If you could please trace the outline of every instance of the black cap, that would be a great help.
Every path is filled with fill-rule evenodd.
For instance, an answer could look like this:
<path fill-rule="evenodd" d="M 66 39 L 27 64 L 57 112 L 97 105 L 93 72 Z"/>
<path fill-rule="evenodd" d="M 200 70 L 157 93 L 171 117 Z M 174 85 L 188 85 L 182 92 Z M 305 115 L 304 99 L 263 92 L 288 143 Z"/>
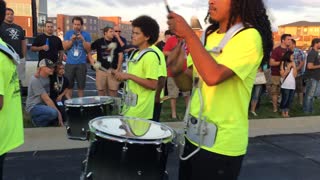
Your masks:
<path fill-rule="evenodd" d="M 39 63 L 39 67 L 45 67 L 54 68 L 55 67 L 55 63 L 54 63 L 49 59 L 43 58 L 45 59 L 42 59 Z"/>

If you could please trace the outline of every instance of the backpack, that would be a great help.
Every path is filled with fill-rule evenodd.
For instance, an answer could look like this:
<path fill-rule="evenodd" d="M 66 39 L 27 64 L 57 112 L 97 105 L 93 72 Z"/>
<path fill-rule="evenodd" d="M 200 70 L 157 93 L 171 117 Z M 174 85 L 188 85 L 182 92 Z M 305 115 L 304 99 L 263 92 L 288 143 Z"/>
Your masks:
<path fill-rule="evenodd" d="M 13 61 L 16 65 L 20 64 L 20 57 L 13 48 L 13 47 L 8 44 L 5 44 L 8 46 L 6 46 L 2 44 L 0 44 L 0 51 L 4 53 L 6 56 L 12 60 L 13 60 Z"/>

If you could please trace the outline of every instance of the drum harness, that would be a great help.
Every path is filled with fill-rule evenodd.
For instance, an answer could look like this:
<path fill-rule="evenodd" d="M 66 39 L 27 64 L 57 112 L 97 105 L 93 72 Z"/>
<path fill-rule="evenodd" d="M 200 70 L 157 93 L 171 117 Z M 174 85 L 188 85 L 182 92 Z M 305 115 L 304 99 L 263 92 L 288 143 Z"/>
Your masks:
<path fill-rule="evenodd" d="M 20 63 L 20 59 L 19 54 L 15 51 L 13 47 L 6 43 L 6 46 L 2 44 L 0 44 L 0 51 L 4 53 L 6 55 L 13 61 L 15 65 L 19 65 Z"/>
<path fill-rule="evenodd" d="M 207 147 L 211 147 L 214 145 L 216 134 L 218 130 L 215 124 L 206 122 L 206 118 L 202 115 L 204 104 L 203 95 L 202 97 L 201 89 L 203 81 L 200 79 L 198 74 L 196 73 L 193 79 L 193 87 L 191 95 L 191 98 L 188 103 L 184 117 L 185 128 L 184 129 L 184 133 L 187 138 L 198 144 L 198 147 L 194 151 L 183 157 L 183 152 L 185 144 L 185 138 L 179 142 L 180 155 L 180 159 L 184 161 L 187 160 L 200 151 L 201 147 L 205 146 Z M 228 30 L 223 38 L 220 42 L 219 45 L 208 51 L 214 54 L 219 55 L 221 54 L 223 49 L 230 39 L 241 31 L 245 29 L 242 23 L 238 23 L 233 26 Z M 191 101 L 192 98 L 197 91 L 200 103 L 200 108 L 198 118 L 196 118 L 190 115 L 190 111 Z M 205 45 L 206 31 L 205 31 L 201 39 L 203 45 Z"/>
<path fill-rule="evenodd" d="M 130 91 L 128 81 L 125 81 L 124 83 L 122 99 L 122 103 L 126 105 L 122 112 L 119 114 L 122 115 L 124 114 L 130 109 L 128 108 L 133 107 L 137 105 L 138 97 L 138 95 Z M 132 52 L 129 57 L 126 63 L 126 72 L 128 72 L 129 61 L 130 62 L 137 63 L 146 53 L 151 52 L 155 53 L 157 56 L 159 61 L 159 65 L 161 63 L 159 55 L 151 48 L 146 48 L 140 51 L 137 49 Z M 139 53 L 137 57 L 135 58 L 133 58 L 136 53 Z"/>

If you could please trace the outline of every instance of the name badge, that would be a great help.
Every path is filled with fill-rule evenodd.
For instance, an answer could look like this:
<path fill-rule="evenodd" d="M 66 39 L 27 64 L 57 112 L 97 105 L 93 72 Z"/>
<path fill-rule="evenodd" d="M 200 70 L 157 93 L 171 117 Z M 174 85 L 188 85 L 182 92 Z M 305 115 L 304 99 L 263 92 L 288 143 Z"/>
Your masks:
<path fill-rule="evenodd" d="M 79 56 L 79 50 L 77 49 L 75 49 L 73 55 L 75 56 Z"/>

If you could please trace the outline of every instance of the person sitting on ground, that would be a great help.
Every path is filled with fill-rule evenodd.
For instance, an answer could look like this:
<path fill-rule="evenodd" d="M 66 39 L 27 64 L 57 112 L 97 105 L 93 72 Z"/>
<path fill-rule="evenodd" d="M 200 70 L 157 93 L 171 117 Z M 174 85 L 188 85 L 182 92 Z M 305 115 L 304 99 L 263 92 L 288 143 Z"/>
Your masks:
<path fill-rule="evenodd" d="M 49 82 L 49 75 L 52 75 L 54 70 L 55 64 L 51 60 L 47 59 L 42 59 L 39 63 L 39 67 L 38 71 L 36 75 L 32 76 L 28 88 L 28 94 L 26 102 L 26 111 L 30 113 L 32 120 L 33 124 L 36 126 L 42 127 L 59 124 L 59 125 L 63 126 L 63 123 L 61 114 L 57 108 L 55 104 L 49 96 L 50 83 Z M 58 118 L 58 123 L 57 121 Z"/>

